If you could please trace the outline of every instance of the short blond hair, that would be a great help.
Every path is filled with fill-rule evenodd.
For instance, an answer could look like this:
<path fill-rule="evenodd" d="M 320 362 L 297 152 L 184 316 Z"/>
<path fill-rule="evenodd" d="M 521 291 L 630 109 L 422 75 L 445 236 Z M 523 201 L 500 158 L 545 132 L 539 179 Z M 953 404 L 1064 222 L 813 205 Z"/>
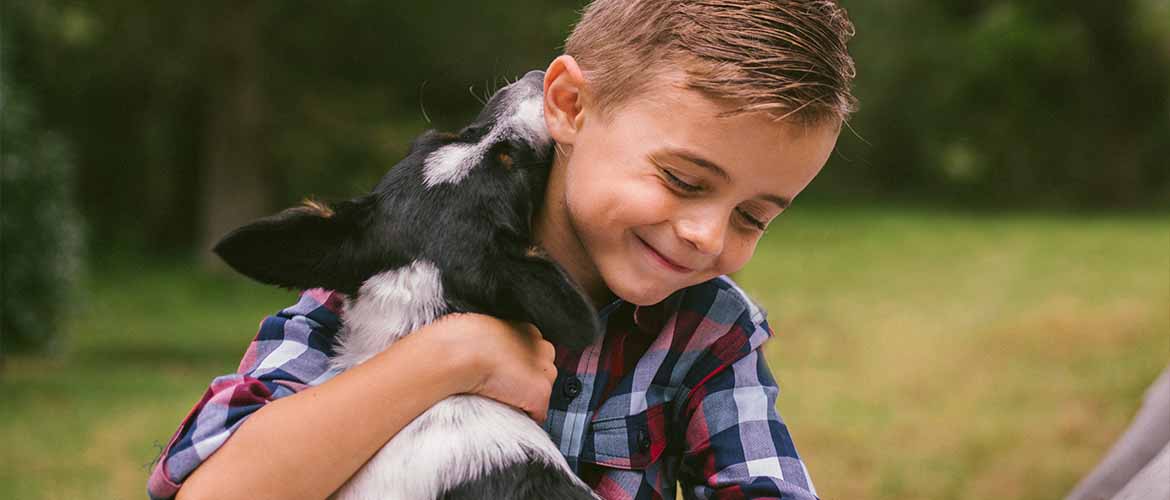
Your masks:
<path fill-rule="evenodd" d="M 856 68 L 845 46 L 855 31 L 845 11 L 831 0 L 698 0 L 597 0 L 588 5 L 565 44 L 565 53 L 575 58 L 584 73 L 594 104 L 605 114 L 623 102 L 644 92 L 653 80 L 676 69 L 685 70 L 685 86 L 714 99 L 733 103 L 730 113 L 765 112 L 780 120 L 791 120 L 807 126 L 834 121 L 844 122 L 857 105 L 850 89 Z"/>

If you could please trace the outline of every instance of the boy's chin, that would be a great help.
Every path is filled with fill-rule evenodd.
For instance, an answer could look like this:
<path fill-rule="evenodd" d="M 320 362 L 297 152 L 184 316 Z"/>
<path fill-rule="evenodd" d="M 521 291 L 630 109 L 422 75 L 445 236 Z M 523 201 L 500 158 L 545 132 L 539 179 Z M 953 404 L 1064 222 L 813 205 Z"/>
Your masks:
<path fill-rule="evenodd" d="M 638 306 L 648 306 L 656 304 L 662 301 L 672 294 L 676 289 L 663 286 L 634 286 L 634 283 L 623 283 L 621 279 L 610 281 L 609 287 L 610 291 L 616 296 L 622 300 Z"/>

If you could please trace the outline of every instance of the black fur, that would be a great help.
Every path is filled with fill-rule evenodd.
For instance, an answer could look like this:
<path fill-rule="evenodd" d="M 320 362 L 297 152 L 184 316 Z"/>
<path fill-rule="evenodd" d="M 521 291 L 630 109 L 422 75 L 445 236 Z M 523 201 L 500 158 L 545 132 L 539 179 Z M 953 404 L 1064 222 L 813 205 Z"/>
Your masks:
<path fill-rule="evenodd" d="M 596 500 L 592 494 L 575 486 L 562 470 L 554 466 L 538 462 L 515 464 L 496 471 L 492 471 L 474 480 L 463 483 L 439 496 L 439 500 L 472 500 L 495 499 L 526 500 Z"/>
<path fill-rule="evenodd" d="M 477 143 L 492 131 L 509 100 L 507 93 L 518 86 L 536 84 L 537 71 L 494 95 L 476 120 L 457 135 L 428 131 L 415 140 L 407 157 L 390 169 L 371 194 L 332 206 L 332 213 L 313 207 L 294 207 L 231 232 L 213 250 L 237 271 L 264 283 L 300 289 L 323 287 L 354 295 L 368 277 L 406 265 L 417 259 L 427 259 L 441 271 L 445 298 L 452 312 L 478 312 L 535 324 L 549 341 L 575 350 L 591 344 L 600 332 L 594 308 L 557 264 L 532 252 L 532 220 L 543 199 L 550 166 L 551 146 L 539 151 L 516 134 L 500 134 L 483 159 L 463 181 L 426 187 L 423 174 L 426 157 L 446 144 Z"/>

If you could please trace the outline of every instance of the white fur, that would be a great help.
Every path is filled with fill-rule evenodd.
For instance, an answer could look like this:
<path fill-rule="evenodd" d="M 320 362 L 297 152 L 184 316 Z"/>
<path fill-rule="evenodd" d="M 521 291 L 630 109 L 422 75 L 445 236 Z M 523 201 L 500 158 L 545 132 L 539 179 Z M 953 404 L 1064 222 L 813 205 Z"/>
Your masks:
<path fill-rule="evenodd" d="M 492 133 L 487 134 L 480 142 L 475 144 L 455 143 L 444 146 L 430 153 L 425 160 L 423 169 L 424 183 L 429 188 L 441 183 L 449 183 L 456 184 L 463 180 L 481 160 L 494 140 L 494 128 Z"/>
<path fill-rule="evenodd" d="M 338 337 L 338 344 L 331 362 L 335 368 L 348 369 L 367 360 L 389 346 L 392 342 L 434 320 L 446 310 L 439 270 L 429 262 L 417 259 L 408 266 L 378 274 L 366 280 L 360 289 L 357 300 L 347 301 L 343 310 L 344 330 Z"/>
<path fill-rule="evenodd" d="M 537 151 L 544 151 L 548 146 L 551 140 L 544 119 L 542 94 L 538 93 L 536 95 L 521 99 L 515 106 L 507 123 L 508 129 L 523 139 Z"/>
<path fill-rule="evenodd" d="M 336 495 L 336 500 L 399 500 L 432 499 L 452 487 L 513 464 L 525 462 L 532 452 L 543 462 L 562 468 L 568 477 L 575 478 L 560 454 L 544 431 L 532 420 L 518 411 L 495 401 L 475 396 L 456 396 L 441 401 L 403 429 L 368 462 Z"/>
<path fill-rule="evenodd" d="M 532 420 L 517 410 L 492 400 L 474 396 L 454 396 L 439 402 L 405 427 L 367 462 L 332 498 L 336 500 L 404 500 L 431 499 L 452 487 L 512 464 L 523 462 L 532 454 L 542 461 L 560 468 L 584 489 L 589 488 L 578 480 L 546 433 Z M 339 345 L 332 363 L 343 369 L 360 364 L 405 335 L 434 320 L 446 310 L 439 271 L 433 264 L 420 260 L 399 269 L 378 274 L 364 282 L 357 298 L 347 302 L 343 312 L 344 327 L 339 335 Z"/>
<path fill-rule="evenodd" d="M 443 183 L 457 184 L 462 181 L 483 158 L 492 145 L 507 137 L 523 139 L 537 151 L 545 151 L 551 139 L 544 121 L 542 93 L 537 92 L 515 96 L 509 95 L 509 101 L 498 114 L 495 125 L 477 144 L 455 143 L 444 146 L 430 153 L 425 160 L 423 168 L 424 183 L 427 188 Z M 516 89 L 512 91 L 518 93 L 524 89 Z"/>

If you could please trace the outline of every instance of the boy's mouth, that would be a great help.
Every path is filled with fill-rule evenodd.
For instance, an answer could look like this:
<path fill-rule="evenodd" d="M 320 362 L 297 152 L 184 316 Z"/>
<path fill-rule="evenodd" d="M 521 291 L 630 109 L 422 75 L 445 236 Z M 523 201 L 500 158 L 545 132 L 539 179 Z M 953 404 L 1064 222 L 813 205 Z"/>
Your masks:
<path fill-rule="evenodd" d="M 635 235 L 635 237 L 638 241 L 646 250 L 651 259 L 663 267 L 669 270 L 680 273 L 688 273 L 694 270 L 676 263 L 658 251 L 642 239 Z"/>

